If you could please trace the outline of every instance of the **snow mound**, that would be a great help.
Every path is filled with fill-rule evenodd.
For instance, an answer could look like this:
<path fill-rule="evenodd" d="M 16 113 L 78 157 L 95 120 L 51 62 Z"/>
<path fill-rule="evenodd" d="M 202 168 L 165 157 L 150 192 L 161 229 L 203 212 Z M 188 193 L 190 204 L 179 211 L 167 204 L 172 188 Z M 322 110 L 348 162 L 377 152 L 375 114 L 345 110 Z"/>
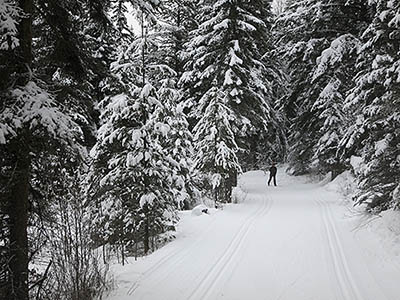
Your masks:
<path fill-rule="evenodd" d="M 243 203 L 245 201 L 247 194 L 247 193 L 242 190 L 241 187 L 234 187 L 232 191 L 232 203 Z"/>
<path fill-rule="evenodd" d="M 400 238 L 400 221 L 399 223 L 400 217 L 400 211 L 390 210 L 385 211 L 380 213 L 381 219 L 381 223 L 387 228 L 388 228 L 390 232 L 394 234 Z"/>
<path fill-rule="evenodd" d="M 399 223 L 400 215 L 400 211 L 396 210 L 388 210 L 380 213 L 379 216 L 372 217 L 367 224 L 367 230 L 373 234 L 373 237 L 379 240 L 381 247 L 386 251 L 381 255 L 391 257 L 392 261 L 394 257 L 400 257 L 400 221 Z M 371 239 L 371 237 L 364 231 L 358 234 L 366 235 L 365 239 L 367 238 Z"/>
<path fill-rule="evenodd" d="M 203 214 L 211 212 L 210 211 L 210 210 L 206 205 L 202 204 L 201 204 L 199 205 L 198 205 L 192 209 L 192 216 L 199 216 Z"/>
<path fill-rule="evenodd" d="M 355 191 L 356 187 L 356 182 L 354 177 L 350 171 L 345 171 L 339 175 L 332 181 L 324 185 L 324 188 L 329 191 L 336 192 L 337 192 L 345 196 L 349 196 L 350 195 Z"/>

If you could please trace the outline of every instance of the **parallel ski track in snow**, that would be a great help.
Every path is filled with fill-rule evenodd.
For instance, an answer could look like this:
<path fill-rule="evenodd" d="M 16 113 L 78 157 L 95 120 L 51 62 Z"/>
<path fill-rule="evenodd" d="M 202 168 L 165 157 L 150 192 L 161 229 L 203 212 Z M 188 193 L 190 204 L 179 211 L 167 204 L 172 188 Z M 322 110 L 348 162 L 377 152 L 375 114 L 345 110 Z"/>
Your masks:
<path fill-rule="evenodd" d="M 243 223 L 223 253 L 217 260 L 197 285 L 190 295 L 184 299 L 191 300 L 198 299 L 202 300 L 207 299 L 214 290 L 225 271 L 234 260 L 242 246 L 252 226 L 258 217 L 266 215 L 272 206 L 273 201 L 264 197 L 262 198 L 263 205 L 261 209 L 256 210 L 255 213 L 250 215 Z"/>
<path fill-rule="evenodd" d="M 204 232 L 192 243 L 190 247 L 182 248 L 178 251 L 173 253 L 169 252 L 156 262 L 156 263 L 143 273 L 141 275 L 134 283 L 127 292 L 128 295 L 132 295 L 139 286 L 142 281 L 144 281 L 160 270 L 164 265 L 173 263 L 175 264 L 182 260 L 189 255 L 192 250 L 196 248 L 203 239 L 208 233 L 214 229 L 213 223 L 217 220 L 215 219 L 211 222 L 210 222 Z M 167 275 L 168 276 L 169 272 Z"/>
<path fill-rule="evenodd" d="M 317 199 L 316 202 L 321 208 L 322 217 L 327 238 L 328 242 L 328 251 L 332 261 L 336 279 L 337 279 L 343 299 L 350 300 L 364 300 L 356 283 L 352 274 L 347 260 L 345 255 L 343 246 L 340 239 L 328 204 L 321 201 L 322 200 Z"/>

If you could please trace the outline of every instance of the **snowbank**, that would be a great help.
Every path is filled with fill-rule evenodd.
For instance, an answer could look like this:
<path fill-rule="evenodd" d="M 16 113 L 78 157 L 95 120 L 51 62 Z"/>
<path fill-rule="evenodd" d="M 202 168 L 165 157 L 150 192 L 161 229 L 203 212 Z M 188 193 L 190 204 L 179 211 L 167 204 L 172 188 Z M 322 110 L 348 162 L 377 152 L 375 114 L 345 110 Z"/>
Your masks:
<path fill-rule="evenodd" d="M 236 187 L 234 187 L 232 191 L 232 203 L 243 203 L 245 201 L 247 194 L 247 193 L 242 190 L 240 186 Z"/>
<path fill-rule="evenodd" d="M 350 222 L 356 237 L 365 254 L 371 261 L 376 259 L 377 255 L 383 261 L 391 261 L 395 262 L 400 260 L 400 211 L 396 210 L 389 210 L 382 212 L 378 215 L 368 214 L 365 210 L 365 206 L 355 208 L 349 206 L 346 215 L 351 217 L 348 221 Z M 346 171 L 339 175 L 332 181 L 322 186 L 326 190 L 341 195 L 350 200 L 352 194 L 356 191 L 357 187 L 356 179 L 351 171 Z M 363 171 L 364 166 L 361 158 L 353 156 L 351 162 L 354 172 L 358 174 Z M 400 264 L 396 263 L 397 266 L 400 270 Z M 380 267 L 378 262 L 377 266 L 371 267 Z M 353 206 L 351 201 L 349 205 Z M 350 210 L 351 214 L 347 215 Z"/>
<path fill-rule="evenodd" d="M 329 191 L 336 192 L 342 194 L 342 195 L 347 197 L 354 193 L 357 187 L 355 178 L 351 172 L 349 171 L 345 171 L 336 177 L 334 180 L 324 184 L 324 188 Z"/>
<path fill-rule="evenodd" d="M 400 211 L 389 210 L 380 213 L 379 217 L 373 224 L 376 229 L 376 231 L 380 231 L 382 236 L 386 237 L 393 242 L 393 246 L 394 244 L 400 251 Z"/>
<path fill-rule="evenodd" d="M 232 201 L 232 203 L 236 204 L 245 202 L 247 196 L 249 191 L 245 189 L 247 185 L 248 187 L 249 180 L 251 183 L 254 179 L 254 177 L 260 176 L 258 175 L 265 172 L 261 171 L 249 171 L 243 174 L 242 174 L 238 177 L 238 181 L 237 186 L 233 188 L 231 197 Z"/>
<path fill-rule="evenodd" d="M 400 238 L 400 221 L 399 223 L 400 217 L 400 211 L 396 210 L 388 210 L 380 213 L 381 218 L 377 221 L 378 225 L 377 228 L 383 226 L 384 228 L 388 228 L 391 236 L 393 234 Z M 399 240 L 397 243 L 400 246 Z"/>
<path fill-rule="evenodd" d="M 365 240 L 372 239 L 379 240 L 379 244 L 385 251 L 397 256 L 400 260 L 400 211 L 396 210 L 388 210 L 382 212 L 377 215 L 367 214 L 369 213 L 364 212 L 363 215 L 356 219 L 353 224 L 358 236 Z"/>

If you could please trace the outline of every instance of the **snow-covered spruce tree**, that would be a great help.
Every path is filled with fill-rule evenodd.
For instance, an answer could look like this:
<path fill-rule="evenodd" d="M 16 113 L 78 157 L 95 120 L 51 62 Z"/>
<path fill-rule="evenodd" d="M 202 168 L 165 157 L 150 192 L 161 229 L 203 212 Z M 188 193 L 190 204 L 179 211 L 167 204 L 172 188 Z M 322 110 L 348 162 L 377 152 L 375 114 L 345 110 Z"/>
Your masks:
<path fill-rule="evenodd" d="M 149 63 L 152 67 L 149 71 L 149 79 L 158 91 L 158 93 L 164 104 L 166 109 L 163 116 L 170 128 L 170 132 L 164 147 L 175 162 L 180 178 L 177 182 L 175 187 L 178 198 L 185 201 L 177 201 L 185 206 L 184 207 L 188 208 L 198 196 L 196 171 L 192 169 L 193 149 L 192 143 L 193 139 L 189 129 L 189 124 L 184 109 L 183 103 L 184 99 L 181 90 L 178 86 L 178 79 L 183 72 L 183 65 L 184 61 L 181 54 L 183 45 L 187 40 L 188 32 L 194 25 L 194 18 L 196 10 L 196 1 L 182 1 L 172 0 L 162 2 L 162 6 L 157 11 L 157 24 L 152 28 L 152 32 L 148 39 L 148 57 Z"/>
<path fill-rule="evenodd" d="M 174 70 L 177 66 L 174 62 L 168 59 L 165 55 L 168 49 L 165 45 L 167 31 L 159 31 L 161 26 L 157 26 L 156 29 L 147 40 L 148 52 L 148 62 L 149 66 L 148 79 L 157 91 L 157 95 L 163 104 L 163 109 L 158 109 L 155 113 L 156 117 L 160 122 L 164 122 L 168 131 L 161 145 L 173 166 L 170 170 L 174 178 L 172 186 L 174 193 L 176 202 L 179 208 L 188 207 L 198 198 L 198 191 L 196 187 L 197 178 L 196 173 L 192 171 L 193 159 L 193 139 L 185 113 L 183 111 L 182 94 L 180 90 L 177 86 L 177 77 L 179 70 Z"/>
<path fill-rule="evenodd" d="M 370 2 L 376 12 L 373 21 L 363 34 L 363 44 L 358 59 L 358 73 L 356 79 L 356 85 L 351 91 L 346 100 L 346 109 L 353 117 L 353 122 L 347 129 L 341 145 L 344 153 L 348 155 L 361 155 L 365 166 L 359 177 L 359 186 L 360 190 L 356 197 L 357 203 L 367 203 L 369 209 L 377 211 L 388 209 L 399 205 L 400 195 L 400 117 L 400 86 L 399 82 L 400 58 L 400 3 L 396 1 L 383 0 Z"/>
<path fill-rule="evenodd" d="M 235 117 L 235 113 L 228 105 L 229 97 L 217 87 L 213 87 L 205 94 L 200 101 L 200 105 L 205 107 L 201 118 L 194 129 L 195 135 L 195 148 L 196 154 L 194 167 L 206 175 L 206 184 L 205 189 L 213 191 L 215 203 L 222 202 L 230 202 L 232 188 L 236 183 L 233 181 L 241 170 L 237 157 L 238 147 L 235 140 L 235 134 L 232 128 L 232 122 Z"/>
<path fill-rule="evenodd" d="M 74 161 L 77 150 L 74 146 L 80 134 L 79 128 L 68 115 L 63 112 L 54 97 L 34 81 L 29 81 L 23 86 L 16 86 L 3 95 L 7 105 L 0 115 L 1 119 L 0 125 L 4 137 L 0 146 L 1 160 L 1 181 L 2 185 L 1 198 L 4 211 L 7 216 L 7 233 L 4 245 L 7 251 L 7 273 L 4 279 L 5 294 L 7 299 L 28 299 L 28 266 L 30 249 L 28 243 L 28 221 L 32 212 L 28 210 L 29 205 L 36 196 L 32 191 L 35 186 L 33 179 L 37 170 L 32 166 L 39 161 L 38 157 L 43 153 L 47 153 L 48 157 L 57 158 L 62 154 Z M 51 161 L 47 158 L 40 167 L 41 172 L 45 166 L 51 167 Z"/>
<path fill-rule="evenodd" d="M 344 120 L 342 109 L 346 91 L 352 86 L 352 74 L 355 69 L 351 67 L 354 62 L 357 48 L 357 36 L 365 25 L 366 11 L 366 5 L 361 1 L 332 1 L 328 3 L 318 0 L 306 0 L 299 2 L 290 2 L 286 13 L 277 20 L 277 27 L 281 29 L 281 39 L 287 63 L 290 82 L 290 92 L 281 104 L 289 119 L 291 126 L 289 139 L 291 143 L 289 160 L 293 173 L 300 174 L 315 169 L 322 173 L 333 171 L 336 175 L 344 167 L 335 156 L 335 152 Z"/>
<path fill-rule="evenodd" d="M 159 111 L 160 114 L 159 119 L 164 121 L 169 127 L 168 135 L 164 142 L 164 148 L 170 157 L 174 167 L 171 171 L 174 173 L 173 179 L 174 197 L 179 207 L 188 209 L 193 204 L 198 197 L 197 179 L 196 172 L 192 169 L 194 152 L 193 145 L 193 137 L 189 130 L 189 124 L 185 116 L 183 103 L 180 103 L 182 96 L 180 91 L 176 87 L 176 81 L 172 78 L 164 78 L 159 80 L 161 85 L 158 90 L 158 94 L 164 103 L 165 109 Z"/>
<path fill-rule="evenodd" d="M 164 102 L 154 85 L 151 76 L 154 70 L 161 66 L 151 64 L 152 60 L 150 51 L 151 39 L 145 26 L 149 26 L 145 17 L 146 13 L 142 10 L 143 15 L 142 24 L 142 36 L 123 46 L 119 50 L 118 59 L 112 65 L 112 70 L 118 83 L 108 88 L 112 92 L 100 104 L 102 125 L 99 130 L 98 141 L 92 152 L 95 160 L 94 164 L 97 181 L 100 221 L 105 228 L 105 242 L 116 244 L 120 243 L 124 246 L 143 245 L 143 252 L 147 254 L 150 249 L 150 242 L 160 234 L 166 231 L 168 226 L 176 219 L 175 211 L 179 205 L 174 197 L 176 194 L 175 183 L 179 181 L 180 164 L 170 154 L 166 145 L 170 146 L 171 127 L 168 123 L 168 101 Z"/>
<path fill-rule="evenodd" d="M 27 257 L 31 257 L 38 253 L 36 232 L 46 231 L 47 221 L 41 218 L 50 217 L 44 213 L 54 205 L 54 187 L 60 178 L 48 178 L 47 174 L 57 164 L 78 167 L 82 157 L 77 153 L 82 149 L 77 143 L 93 144 L 92 130 L 95 117 L 93 110 L 93 101 L 100 93 L 98 84 L 108 70 L 107 65 L 107 46 L 100 47 L 108 33 L 104 32 L 108 24 L 103 4 L 107 7 L 107 1 L 47 1 L 1 1 L 1 47 L 0 51 L 1 71 L 1 118 L 0 122 L 1 182 L 5 188 L 1 190 L 2 213 L 10 220 L 3 245 L 9 248 L 5 275 L 0 277 L 6 281 L 0 293 L 5 294 L 7 299 L 27 299 L 26 285 L 32 283 L 25 280 L 28 273 Z M 31 227 L 39 230 L 30 230 L 26 235 L 27 217 Z M 70 183 L 65 183 L 66 190 Z"/>
<path fill-rule="evenodd" d="M 187 45 L 188 62 L 185 67 L 187 71 L 182 75 L 181 82 L 186 93 L 187 105 L 191 111 L 191 116 L 196 119 L 205 112 L 200 109 L 206 109 L 206 105 L 198 106 L 201 98 L 217 86 L 226 99 L 226 106 L 234 111 L 235 117 L 230 121 L 236 142 L 243 153 L 241 157 L 245 165 L 256 164 L 257 146 L 263 145 L 270 156 L 279 155 L 279 145 L 275 145 L 275 137 L 279 135 L 280 127 L 275 117 L 271 88 L 273 73 L 263 62 L 262 57 L 267 50 L 269 24 L 268 23 L 268 9 L 270 5 L 269 1 L 205 1 L 202 9 L 208 13 L 201 14 L 204 18 L 198 28 L 191 33 L 192 39 Z"/>
<path fill-rule="evenodd" d="M 92 146 L 95 142 L 95 133 L 98 114 L 94 108 L 94 103 L 98 103 L 102 97 L 101 86 L 101 81 L 108 77 L 111 52 L 116 42 L 114 36 L 118 36 L 117 31 L 111 23 L 108 16 L 109 0 L 99 1 L 85 1 L 70 0 L 66 1 L 38 1 L 35 7 L 35 15 L 34 32 L 39 36 L 34 41 L 34 46 L 37 50 L 35 54 L 35 63 L 38 67 L 38 71 L 45 76 L 50 89 L 60 91 L 56 94 L 59 99 L 73 108 L 75 112 L 75 120 L 83 129 L 86 146 Z"/>
<path fill-rule="evenodd" d="M 7 56 L 8 53 L 12 53 L 19 45 L 18 32 L 17 25 L 23 15 L 21 9 L 14 2 L 3 0 L 0 3 L 0 28 L 1 32 L 0 41 L 0 94 L 2 106 L 4 101 L 3 97 L 5 92 L 9 87 L 9 81 L 12 74 L 11 70 L 13 63 Z M 8 261 L 10 256 L 9 241 L 8 216 L 7 209 L 6 189 L 8 176 L 5 175 L 7 171 L 11 171 L 11 166 L 6 168 L 8 160 L 4 152 L 3 146 L 6 142 L 6 136 L 11 128 L 5 124 L 0 120 L 0 154 L 2 154 L 0 157 L 0 216 L 0 282 L 1 286 L 7 283 L 9 274 Z M 7 293 L 6 289 L 0 288 L 0 297 L 5 298 Z"/>
<path fill-rule="evenodd" d="M 354 83 L 353 79 L 356 71 L 354 67 L 360 43 L 359 39 L 354 35 L 349 33 L 340 36 L 333 40 L 329 48 L 325 49 L 317 59 L 311 84 L 320 85 L 321 90 L 310 111 L 318 118 L 318 124 L 319 130 L 317 134 L 319 138 L 314 146 L 314 153 L 312 166 L 324 174 L 330 171 L 335 178 L 345 167 L 345 161 L 341 160 L 337 153 L 338 147 L 345 130 L 351 121 L 351 116 L 346 114 L 343 108 L 346 95 L 349 90 L 354 87 Z"/>
<path fill-rule="evenodd" d="M 362 1 L 355 1 L 343 3 L 338 1 L 326 5 L 322 5 L 320 9 L 332 19 L 337 21 L 330 29 L 337 32 L 338 37 L 333 40 L 328 48 L 323 51 L 317 59 L 312 78 L 312 85 L 319 87 L 320 92 L 312 106 L 311 110 L 318 120 L 319 131 L 317 133 L 318 140 L 313 149 L 313 158 L 312 166 L 324 174 L 331 171 L 334 178 L 345 169 L 345 161 L 341 160 L 337 153 L 339 143 L 345 129 L 349 124 L 351 117 L 347 116 L 343 109 L 345 97 L 350 89 L 354 87 L 354 77 L 356 73 L 355 64 L 360 44 L 359 37 L 362 31 L 366 28 L 369 16 L 367 12 L 367 4 Z"/>
<path fill-rule="evenodd" d="M 9 17 L 16 22 L 15 32 L 13 26 L 4 29 L 12 36 L 16 36 L 12 43 L 2 44 L 0 55 L 1 62 L 7 61 L 2 67 L 3 79 L 0 94 L 2 105 L 0 116 L 0 143 L 1 171 L 0 175 L 2 208 L 7 216 L 7 229 L 6 240 L 1 242 L 7 250 L 6 257 L 6 264 L 7 270 L 2 278 L 2 287 L 0 291 L 2 298 L 24 300 L 29 299 L 28 286 L 28 269 L 29 255 L 28 236 L 29 200 L 31 195 L 32 167 L 37 155 L 44 153 L 52 153 L 57 156 L 63 148 L 64 156 L 74 157 L 77 149 L 76 145 L 81 133 L 80 129 L 69 115 L 70 111 L 68 107 L 64 107 L 57 101 L 55 96 L 47 91 L 43 82 L 34 77 L 35 66 L 33 64 L 32 39 L 33 1 L 27 0 L 19 2 L 15 8 L 18 14 Z M 50 161 L 46 161 L 46 165 L 50 166 Z M 11 8 L 6 14 L 13 10 Z"/>

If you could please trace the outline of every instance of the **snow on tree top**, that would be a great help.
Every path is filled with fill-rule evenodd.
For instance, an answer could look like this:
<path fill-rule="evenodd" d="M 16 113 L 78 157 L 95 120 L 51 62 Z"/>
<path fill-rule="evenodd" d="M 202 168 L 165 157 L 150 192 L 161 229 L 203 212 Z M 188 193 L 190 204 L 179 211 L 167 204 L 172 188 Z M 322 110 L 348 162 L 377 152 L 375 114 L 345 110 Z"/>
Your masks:
<path fill-rule="evenodd" d="M 232 22 L 228 19 L 225 19 L 223 20 L 219 23 L 213 26 L 213 29 L 216 30 L 227 29 L 229 27 L 229 23 Z"/>

